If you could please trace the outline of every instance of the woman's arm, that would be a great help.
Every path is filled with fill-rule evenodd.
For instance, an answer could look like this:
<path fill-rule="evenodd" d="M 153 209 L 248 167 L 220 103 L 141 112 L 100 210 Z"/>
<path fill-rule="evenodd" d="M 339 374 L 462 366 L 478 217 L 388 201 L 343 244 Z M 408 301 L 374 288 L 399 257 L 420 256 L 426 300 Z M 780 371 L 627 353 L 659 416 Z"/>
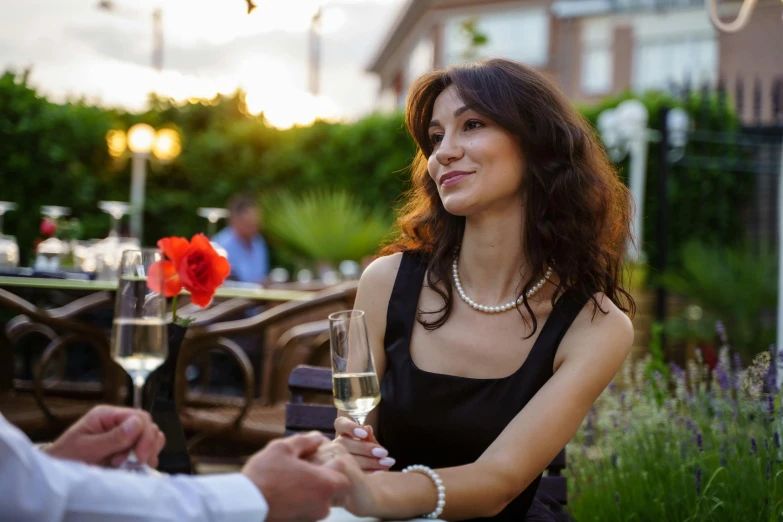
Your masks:
<path fill-rule="evenodd" d="M 446 488 L 446 506 L 441 518 L 455 520 L 492 516 L 500 512 L 536 478 L 563 448 L 576 432 L 595 400 L 619 370 L 630 349 L 633 338 L 633 328 L 627 316 L 602 295 L 596 295 L 604 310 L 609 309 L 608 315 L 598 312 L 593 320 L 591 304 L 586 305 L 561 343 L 559 351 L 562 361 L 555 374 L 515 418 L 476 462 L 465 466 L 437 470 Z M 436 489 L 428 477 L 418 474 L 383 473 L 364 477 L 365 484 L 357 487 L 357 494 L 347 503 L 363 515 L 396 519 L 410 518 L 435 511 Z M 357 497 L 360 493 L 371 500 L 363 501 Z"/>
<path fill-rule="evenodd" d="M 387 365 L 384 344 L 387 309 L 402 257 L 402 253 L 375 259 L 363 273 L 358 288 L 354 308 L 365 312 L 369 340 L 377 375 L 380 382 L 383 378 Z M 377 427 L 377 408 L 368 415 L 364 428 L 359 428 L 359 433 L 354 432 L 358 427 L 347 414 L 340 412 L 338 417 L 345 417 L 336 423 L 338 437 L 336 442 L 343 445 L 357 460 L 360 467 L 365 471 L 387 470 L 394 464 L 394 460 L 390 459 L 387 451 L 378 444 L 375 434 Z"/>

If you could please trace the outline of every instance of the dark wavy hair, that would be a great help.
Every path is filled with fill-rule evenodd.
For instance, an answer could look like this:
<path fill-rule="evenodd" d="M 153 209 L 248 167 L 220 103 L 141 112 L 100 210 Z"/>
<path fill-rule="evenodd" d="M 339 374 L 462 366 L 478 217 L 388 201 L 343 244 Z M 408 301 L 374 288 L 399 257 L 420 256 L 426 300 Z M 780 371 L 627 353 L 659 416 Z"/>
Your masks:
<path fill-rule="evenodd" d="M 571 288 L 594 303 L 593 316 L 601 308 L 593 294 L 601 291 L 631 317 L 635 312 L 634 301 L 621 285 L 622 261 L 631 228 L 632 199 L 589 124 L 572 106 L 560 90 L 540 73 L 522 64 L 507 59 L 490 59 L 481 62 L 428 73 L 417 80 L 410 90 L 406 111 L 406 126 L 420 148 L 412 164 L 412 186 L 397 221 L 399 237 L 381 251 L 382 255 L 405 251 L 415 251 L 426 255 L 428 262 L 427 283 L 444 299 L 444 306 L 434 312 L 419 312 L 418 321 L 430 331 L 444 325 L 451 313 L 454 299 L 450 272 L 454 253 L 461 243 L 466 218 L 447 213 L 440 199 L 436 184 L 428 174 L 427 159 L 433 151 L 428 132 L 435 100 L 447 87 L 454 86 L 460 99 L 470 108 L 500 125 L 517 138 L 525 160 L 521 204 L 524 209 L 525 226 L 522 240 L 531 270 L 530 276 L 517 291 L 533 321 L 533 334 L 538 324 L 525 294 L 551 265 L 560 278 L 552 299 L 553 304 L 566 288 Z M 436 314 L 435 321 L 425 321 L 424 314 Z"/>

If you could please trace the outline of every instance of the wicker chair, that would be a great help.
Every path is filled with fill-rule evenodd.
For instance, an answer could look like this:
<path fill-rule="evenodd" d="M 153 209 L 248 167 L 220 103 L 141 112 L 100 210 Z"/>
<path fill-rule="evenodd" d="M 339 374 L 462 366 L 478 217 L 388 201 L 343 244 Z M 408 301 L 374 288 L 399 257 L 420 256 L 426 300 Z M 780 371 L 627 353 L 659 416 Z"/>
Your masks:
<path fill-rule="evenodd" d="M 176 398 L 185 433 L 193 434 L 188 445 L 192 448 L 207 439 L 230 442 L 228 452 L 235 455 L 248 448 L 257 449 L 273 439 L 283 436 L 285 428 L 285 406 L 288 374 L 296 365 L 317 362 L 312 356 L 322 354 L 324 349 L 324 331 L 328 332 L 328 326 L 323 320 L 330 312 L 353 307 L 357 284 L 350 283 L 315 293 L 312 299 L 284 303 L 250 318 L 226 322 L 191 326 L 183 344 L 177 369 Z M 186 370 L 189 365 L 210 350 L 218 350 L 227 354 L 239 365 L 243 378 L 243 397 L 229 397 L 187 390 Z M 260 371 L 254 370 L 246 354 L 229 336 L 249 334 L 275 335 L 276 342 L 266 344 Z M 260 396 L 255 399 L 256 375 L 262 375 Z"/>
<path fill-rule="evenodd" d="M 107 292 L 96 293 L 77 300 L 66 306 L 48 311 L 41 310 L 25 300 L 7 291 L 0 289 L 0 307 L 21 314 L 8 322 L 5 328 L 0 328 L 0 412 L 12 423 L 34 438 L 55 436 L 97 403 L 117 403 L 120 396 L 120 369 L 110 357 L 108 336 L 102 329 L 77 320 L 78 316 L 87 312 L 112 305 L 112 295 Z M 96 353 L 100 362 L 101 378 L 100 383 L 89 382 L 85 383 L 62 381 L 62 370 L 55 372 L 58 378 L 52 379 L 48 369 L 54 363 L 64 363 L 66 348 L 78 343 L 89 345 Z M 35 364 L 32 380 L 14 379 L 15 358 L 14 347 L 26 336 L 32 334 L 43 336 L 48 342 L 42 354 Z"/>

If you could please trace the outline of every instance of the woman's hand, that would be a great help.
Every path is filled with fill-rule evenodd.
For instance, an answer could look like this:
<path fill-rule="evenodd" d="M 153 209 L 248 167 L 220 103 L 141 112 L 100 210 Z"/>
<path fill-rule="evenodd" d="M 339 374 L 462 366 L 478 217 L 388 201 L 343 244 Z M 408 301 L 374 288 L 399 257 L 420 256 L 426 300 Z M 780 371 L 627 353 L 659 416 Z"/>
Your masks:
<path fill-rule="evenodd" d="M 343 446 L 355 459 L 359 468 L 365 472 L 388 471 L 395 463 L 395 459 L 390 457 L 388 451 L 380 445 L 375 437 L 371 426 L 362 426 L 345 417 L 338 417 L 335 422 L 336 437 L 334 443 Z"/>
<path fill-rule="evenodd" d="M 327 464 L 334 454 L 330 447 L 339 446 L 355 459 L 359 469 L 367 473 L 382 471 L 387 471 L 394 465 L 395 460 L 389 457 L 387 450 L 378 444 L 374 436 L 371 426 L 362 426 L 344 417 L 338 417 L 335 422 L 336 438 L 331 444 L 325 445 L 310 460 L 322 464 Z"/>
<path fill-rule="evenodd" d="M 335 498 L 335 505 L 342 507 L 354 515 L 360 517 L 378 517 L 385 511 L 381 505 L 382 489 L 377 479 L 381 476 L 372 476 L 367 474 L 359 466 L 356 458 L 341 444 L 334 443 L 327 445 L 323 445 L 319 451 L 325 467 L 338 471 L 347 477 L 351 485 L 347 492 Z"/>

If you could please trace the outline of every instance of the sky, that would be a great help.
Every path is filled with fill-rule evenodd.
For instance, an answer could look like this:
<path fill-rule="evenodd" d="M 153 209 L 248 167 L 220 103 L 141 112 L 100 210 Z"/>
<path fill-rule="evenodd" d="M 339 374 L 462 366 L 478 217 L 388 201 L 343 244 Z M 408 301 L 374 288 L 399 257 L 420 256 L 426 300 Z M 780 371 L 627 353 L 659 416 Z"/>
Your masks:
<path fill-rule="evenodd" d="M 323 6 L 320 97 L 314 100 L 308 93 L 308 29 L 319 0 L 254 0 L 259 7 L 248 16 L 246 0 L 111 0 L 113 11 L 98 8 L 99 0 L 0 0 L 0 67 L 3 71 L 31 69 L 31 84 L 53 100 L 85 97 L 90 103 L 136 110 L 142 109 L 151 90 L 182 100 L 192 97 L 209 97 L 218 92 L 231 93 L 238 85 L 246 89 L 249 109 L 255 113 L 263 110 L 272 123 L 282 127 L 314 116 L 352 119 L 372 111 L 377 99 L 379 80 L 366 70 L 406 0 L 320 0 Z M 159 7 L 162 11 L 164 34 L 164 68 L 161 73 L 152 68 L 152 12 Z"/>

